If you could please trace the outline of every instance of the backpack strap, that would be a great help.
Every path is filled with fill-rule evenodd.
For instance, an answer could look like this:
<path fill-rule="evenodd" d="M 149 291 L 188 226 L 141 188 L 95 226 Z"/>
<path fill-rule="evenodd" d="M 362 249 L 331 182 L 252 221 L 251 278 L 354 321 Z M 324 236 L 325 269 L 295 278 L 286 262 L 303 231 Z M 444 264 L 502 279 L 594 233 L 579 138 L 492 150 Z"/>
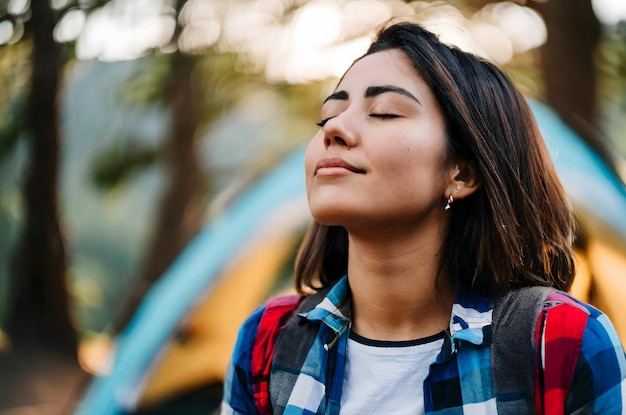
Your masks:
<path fill-rule="evenodd" d="M 272 298 L 265 303 L 265 309 L 261 318 L 259 324 L 252 348 L 251 359 L 252 388 L 257 414 L 264 415 L 269 415 L 274 412 L 273 407 L 276 397 L 288 396 L 295 383 L 295 379 L 289 378 L 272 382 L 272 390 L 270 390 L 270 376 L 272 365 L 276 361 L 284 365 L 286 360 L 291 364 L 294 359 L 299 361 L 297 355 L 297 350 L 303 351 L 309 349 L 305 346 L 314 340 L 317 330 L 308 330 L 306 335 L 296 328 L 300 325 L 300 318 L 295 318 L 296 314 L 309 311 L 317 305 L 325 296 L 329 289 L 323 289 L 314 294 L 301 296 L 293 295 Z M 279 336 L 284 330 L 288 332 L 287 339 L 278 345 Z"/>
<path fill-rule="evenodd" d="M 303 297 L 298 295 L 290 295 L 272 298 L 265 303 L 265 309 L 261 318 L 252 348 L 251 361 L 252 387 L 257 413 L 263 415 L 272 413 L 269 395 L 269 377 L 275 349 L 276 340 L 282 328 L 291 318 L 300 302 Z"/>
<path fill-rule="evenodd" d="M 330 288 L 325 288 L 303 298 L 294 315 L 282 329 L 276 342 L 274 358 L 272 363 L 275 369 L 270 380 L 269 393 L 274 414 L 282 414 L 287 406 L 290 396 L 294 388 L 296 381 L 311 348 L 319 334 L 319 324 L 308 324 L 304 314 L 313 309 L 325 298 Z"/>
<path fill-rule="evenodd" d="M 556 290 L 549 287 L 538 286 L 523 288 L 511 291 L 496 301 L 493 313 L 492 324 L 493 341 L 492 345 L 491 358 L 492 371 L 497 399 L 498 412 L 510 414 L 525 414 L 534 413 L 534 378 L 539 356 L 536 344 L 535 333 L 539 316 L 548 295 Z"/>

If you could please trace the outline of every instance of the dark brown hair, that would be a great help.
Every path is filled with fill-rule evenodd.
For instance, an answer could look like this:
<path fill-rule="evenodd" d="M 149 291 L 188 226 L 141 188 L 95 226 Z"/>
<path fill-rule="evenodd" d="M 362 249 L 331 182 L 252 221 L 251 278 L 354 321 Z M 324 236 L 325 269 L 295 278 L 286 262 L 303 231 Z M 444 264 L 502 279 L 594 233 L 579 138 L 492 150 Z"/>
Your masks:
<path fill-rule="evenodd" d="M 449 223 L 442 250 L 442 263 L 460 288 L 491 297 L 521 286 L 546 285 L 567 291 L 574 277 L 574 256 L 572 248 L 575 226 L 573 215 L 534 118 L 524 98 L 507 75 L 496 66 L 473 55 L 443 44 L 435 35 L 415 23 L 401 22 L 383 27 L 364 56 L 385 50 L 398 49 L 404 52 L 435 95 L 444 116 L 448 142 L 446 159 L 467 161 L 473 165 L 480 188 L 466 199 L 456 201 L 449 213 Z M 296 286 L 300 291 L 304 286 L 316 289 L 331 285 L 347 272 L 348 237 L 345 228 L 325 225 L 314 222 L 305 237 L 296 265 Z"/>

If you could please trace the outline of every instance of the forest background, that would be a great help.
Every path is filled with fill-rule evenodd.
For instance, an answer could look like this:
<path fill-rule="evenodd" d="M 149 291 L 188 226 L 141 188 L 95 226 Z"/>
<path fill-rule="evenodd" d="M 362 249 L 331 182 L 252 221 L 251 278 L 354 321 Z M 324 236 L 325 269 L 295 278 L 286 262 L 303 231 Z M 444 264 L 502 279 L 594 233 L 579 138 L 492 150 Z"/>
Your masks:
<path fill-rule="evenodd" d="M 58 373 L 88 373 L 89 365 L 81 357 L 81 347 L 94 339 L 113 336 L 125 327 L 144 294 L 212 215 L 252 181 L 313 135 L 322 99 L 349 64 L 362 51 L 376 26 L 392 16 L 413 17 L 444 29 L 441 35 L 505 66 L 527 96 L 549 103 L 623 178 L 626 145 L 626 12 L 623 0 L 552 0 L 505 2 L 482 0 L 411 2 L 389 0 L 0 0 L 0 409 L 22 405 L 2 394 L 3 385 L 17 384 L 28 398 L 47 394 L 36 386 L 41 379 L 59 379 Z"/>

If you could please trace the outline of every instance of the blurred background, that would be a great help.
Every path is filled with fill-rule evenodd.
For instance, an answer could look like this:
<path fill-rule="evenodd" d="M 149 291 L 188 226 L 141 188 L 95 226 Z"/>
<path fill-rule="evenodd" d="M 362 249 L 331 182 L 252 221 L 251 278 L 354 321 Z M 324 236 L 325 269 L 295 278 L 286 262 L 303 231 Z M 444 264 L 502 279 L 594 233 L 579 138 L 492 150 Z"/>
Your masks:
<path fill-rule="evenodd" d="M 55 414 L 205 414 L 215 410 L 221 395 L 221 384 L 239 323 L 268 296 L 291 290 L 292 265 L 297 244 L 310 220 L 303 191 L 302 148 L 316 130 L 320 104 L 352 61 L 364 52 L 377 26 L 395 16 L 421 22 L 446 41 L 502 65 L 530 100 L 579 221 L 578 271 L 572 294 L 603 309 L 613 320 L 623 341 L 626 336 L 626 195 L 626 4 L 623 0 L 451 1 L 343 0 L 0 0 L 0 415 Z"/>

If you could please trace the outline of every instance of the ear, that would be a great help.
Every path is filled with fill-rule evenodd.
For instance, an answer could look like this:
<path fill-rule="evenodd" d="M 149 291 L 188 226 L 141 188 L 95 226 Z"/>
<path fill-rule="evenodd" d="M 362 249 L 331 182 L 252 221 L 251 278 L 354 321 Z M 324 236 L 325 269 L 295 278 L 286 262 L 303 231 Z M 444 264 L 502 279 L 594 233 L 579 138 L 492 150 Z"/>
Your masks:
<path fill-rule="evenodd" d="M 471 195 L 480 187 L 477 175 L 477 170 L 472 162 L 464 161 L 458 161 L 450 170 L 448 177 L 448 183 L 445 189 L 444 198 L 448 199 L 451 194 L 454 199 L 463 199 Z"/>

